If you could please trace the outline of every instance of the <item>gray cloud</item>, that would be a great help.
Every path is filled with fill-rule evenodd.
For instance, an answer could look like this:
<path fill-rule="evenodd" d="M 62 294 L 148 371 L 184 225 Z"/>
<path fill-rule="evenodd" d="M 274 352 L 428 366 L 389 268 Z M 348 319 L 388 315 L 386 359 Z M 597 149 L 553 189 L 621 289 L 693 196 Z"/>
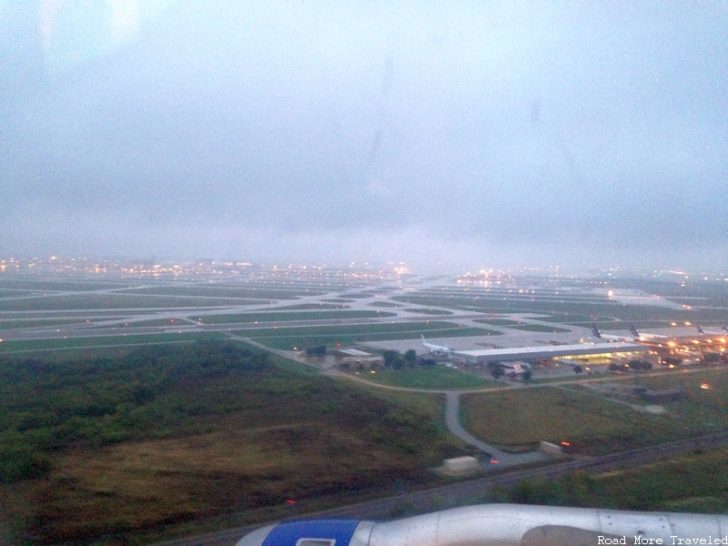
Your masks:
<path fill-rule="evenodd" d="M 398 259 L 429 263 L 436 249 L 438 259 L 464 266 L 481 263 L 622 263 L 637 258 L 655 265 L 717 267 L 726 253 L 728 119 L 725 39 L 728 17 L 720 5 L 652 2 L 606 4 L 467 2 L 452 7 L 398 3 L 211 3 L 176 2 L 120 48 L 32 79 L 38 58 L 31 55 L 1 81 L 5 98 L 0 163 L 3 190 L 0 253 L 79 253 L 186 256 L 195 255 L 336 261 Z M 30 50 L 38 37 L 21 28 Z M 13 4 L 0 4 L 0 15 L 13 11 Z"/>

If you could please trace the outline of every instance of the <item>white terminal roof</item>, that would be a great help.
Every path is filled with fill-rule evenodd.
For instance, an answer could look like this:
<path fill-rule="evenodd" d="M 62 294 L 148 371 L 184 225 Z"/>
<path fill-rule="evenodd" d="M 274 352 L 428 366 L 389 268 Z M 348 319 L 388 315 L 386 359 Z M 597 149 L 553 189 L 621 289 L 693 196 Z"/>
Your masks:
<path fill-rule="evenodd" d="M 649 347 L 639 344 L 615 342 L 611 343 L 580 344 L 527 347 L 506 348 L 462 351 L 453 351 L 454 356 L 464 357 L 469 360 L 476 360 L 480 362 L 497 361 L 528 360 L 535 360 L 565 356 L 577 356 L 612 353 L 633 352 L 647 352 Z"/>

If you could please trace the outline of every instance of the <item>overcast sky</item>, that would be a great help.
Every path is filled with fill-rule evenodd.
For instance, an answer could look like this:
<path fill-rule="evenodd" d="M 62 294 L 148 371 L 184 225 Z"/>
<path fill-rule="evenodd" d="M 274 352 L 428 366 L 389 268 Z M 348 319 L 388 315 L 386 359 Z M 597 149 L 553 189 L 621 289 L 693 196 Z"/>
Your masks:
<path fill-rule="evenodd" d="M 224 2 L 176 0 L 52 0 L 20 2 L 0 0 L 0 256 L 49 254 L 173 258 L 229 258 L 268 262 L 406 261 L 418 269 L 460 269 L 489 265 L 637 266 L 719 270 L 728 269 L 728 1 L 493 2 L 367 1 Z"/>

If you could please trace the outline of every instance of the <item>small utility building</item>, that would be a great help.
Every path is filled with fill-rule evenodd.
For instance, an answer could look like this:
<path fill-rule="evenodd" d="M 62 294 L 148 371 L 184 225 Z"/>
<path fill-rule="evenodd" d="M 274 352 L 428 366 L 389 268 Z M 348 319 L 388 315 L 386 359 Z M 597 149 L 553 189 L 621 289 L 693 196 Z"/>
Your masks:
<path fill-rule="evenodd" d="M 337 349 L 335 352 L 335 360 L 337 365 L 341 367 L 365 367 L 370 368 L 372 367 L 383 366 L 383 357 L 353 348 L 348 348 L 344 349 Z"/>

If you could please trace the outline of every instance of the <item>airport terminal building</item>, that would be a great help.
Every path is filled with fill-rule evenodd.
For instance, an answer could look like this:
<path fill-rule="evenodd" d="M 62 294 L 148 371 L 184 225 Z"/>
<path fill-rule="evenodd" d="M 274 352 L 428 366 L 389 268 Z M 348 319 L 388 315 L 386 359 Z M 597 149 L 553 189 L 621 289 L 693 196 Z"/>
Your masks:
<path fill-rule="evenodd" d="M 453 360 L 470 365 L 485 365 L 491 362 L 498 362 L 521 361 L 531 362 L 556 358 L 593 356 L 614 357 L 633 355 L 640 355 L 649 352 L 649 347 L 640 344 L 626 343 L 597 343 L 595 344 L 580 344 L 545 346 L 456 351 L 453 352 Z"/>

